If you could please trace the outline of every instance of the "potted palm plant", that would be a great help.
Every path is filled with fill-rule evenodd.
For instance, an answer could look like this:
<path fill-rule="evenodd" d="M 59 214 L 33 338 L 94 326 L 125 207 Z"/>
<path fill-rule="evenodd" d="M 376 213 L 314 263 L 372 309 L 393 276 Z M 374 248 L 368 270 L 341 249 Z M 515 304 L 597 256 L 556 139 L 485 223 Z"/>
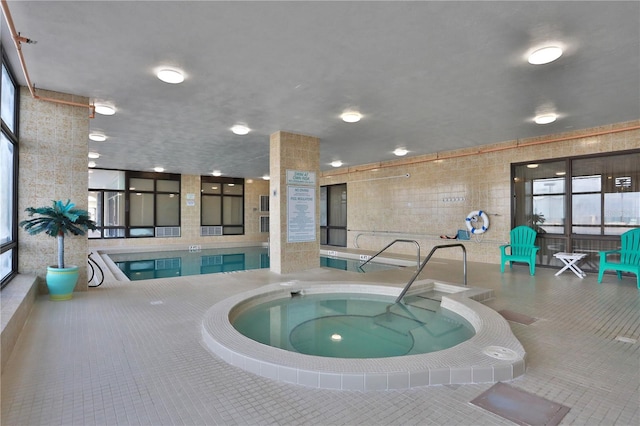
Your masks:
<path fill-rule="evenodd" d="M 37 215 L 39 216 L 20 222 L 20 226 L 32 236 L 43 232 L 50 236 L 57 238 L 57 265 L 48 266 L 46 280 L 51 300 L 67 300 L 71 298 L 79 276 L 79 266 L 66 266 L 64 260 L 64 238 L 66 234 L 79 235 L 84 235 L 88 229 L 95 230 L 97 225 L 90 217 L 86 210 L 76 209 L 74 204 L 67 200 L 67 202 L 53 201 L 53 206 L 36 208 L 30 207 L 25 210 L 31 216 Z"/>

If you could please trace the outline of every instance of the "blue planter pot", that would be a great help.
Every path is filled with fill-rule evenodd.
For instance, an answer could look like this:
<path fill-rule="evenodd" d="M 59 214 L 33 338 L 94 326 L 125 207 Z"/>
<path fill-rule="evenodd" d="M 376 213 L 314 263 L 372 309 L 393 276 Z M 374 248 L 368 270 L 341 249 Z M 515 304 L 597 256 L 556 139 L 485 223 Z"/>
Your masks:
<path fill-rule="evenodd" d="M 77 283 L 79 275 L 79 266 L 72 266 L 64 268 L 60 268 L 48 266 L 47 269 L 46 281 L 49 292 L 50 300 L 58 301 L 71 299 L 73 291 Z"/>

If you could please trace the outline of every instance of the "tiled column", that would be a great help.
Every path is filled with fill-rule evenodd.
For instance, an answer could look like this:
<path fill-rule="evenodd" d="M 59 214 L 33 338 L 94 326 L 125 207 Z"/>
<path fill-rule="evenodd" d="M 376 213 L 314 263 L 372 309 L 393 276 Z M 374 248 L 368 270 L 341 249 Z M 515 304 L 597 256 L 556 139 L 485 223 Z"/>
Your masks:
<path fill-rule="evenodd" d="M 22 86 L 20 98 L 20 129 L 18 221 L 29 218 L 24 211 L 27 207 L 52 206 L 52 200 L 61 200 L 65 202 L 69 199 L 79 208 L 86 210 L 88 205 L 88 161 L 89 109 L 38 100 L 31 97 L 28 88 Z M 31 236 L 20 228 L 19 233 L 19 262 L 18 269 L 20 273 L 32 273 L 39 276 L 41 292 L 45 292 L 44 278 L 47 266 L 57 263 L 57 239 L 43 234 Z M 88 243 L 87 236 L 70 236 L 65 237 L 65 265 L 80 265 L 80 275 L 75 291 L 87 291 L 87 265 Z M 79 103 L 89 104 L 89 98 L 42 90 L 37 90 L 41 96 Z"/>
<path fill-rule="evenodd" d="M 270 268 L 274 273 L 284 274 L 319 267 L 319 250 L 320 246 L 319 223 L 319 138 L 279 131 L 270 136 Z M 308 172 L 309 181 L 305 183 L 303 180 L 297 181 L 291 175 L 293 171 Z M 297 201 L 294 192 L 306 195 Z"/>

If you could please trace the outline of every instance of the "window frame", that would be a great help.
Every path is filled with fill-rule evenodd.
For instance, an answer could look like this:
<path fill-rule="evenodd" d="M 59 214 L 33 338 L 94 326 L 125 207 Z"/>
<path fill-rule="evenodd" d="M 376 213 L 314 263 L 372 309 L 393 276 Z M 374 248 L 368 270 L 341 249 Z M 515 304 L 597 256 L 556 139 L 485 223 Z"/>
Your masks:
<path fill-rule="evenodd" d="M 563 233 L 539 232 L 536 239 L 536 245 L 542 247 L 538 253 L 537 266 L 557 266 L 551 256 L 553 252 L 561 251 L 568 252 L 586 252 L 590 255 L 584 263 L 586 270 L 597 271 L 599 262 L 598 251 L 615 249 L 619 243 L 620 235 L 606 232 L 606 228 L 615 228 L 615 225 L 607 225 L 605 217 L 605 197 L 608 193 L 605 183 L 605 172 L 600 172 L 589 174 L 582 174 L 575 169 L 586 167 L 578 163 L 583 160 L 605 160 L 610 157 L 640 154 L 640 149 L 626 150 L 580 156 L 556 158 L 515 163 L 511 163 L 511 228 L 522 225 L 538 228 L 529 222 L 529 218 L 533 217 L 533 200 L 534 196 L 533 189 L 527 194 L 526 187 L 517 187 L 521 184 L 518 180 L 522 174 L 519 170 L 523 170 L 528 164 L 536 163 L 541 166 L 545 164 L 564 162 L 565 169 L 564 198 L 564 218 Z M 600 223 L 588 227 L 600 229 L 598 233 L 580 233 L 574 232 L 574 228 L 583 225 L 573 223 L 574 200 L 573 195 L 599 194 Z M 591 175 L 600 175 L 602 180 L 600 191 L 589 191 L 573 192 L 574 178 Z M 620 225 L 624 228 L 636 228 L 640 225 Z M 619 172 L 615 170 L 607 173 L 614 175 Z M 628 170 L 620 170 L 624 174 Z"/>
<path fill-rule="evenodd" d="M 181 175 L 169 173 L 130 171 L 125 171 L 125 238 L 156 238 L 156 228 L 161 227 L 181 227 Z M 158 212 L 157 205 L 158 195 L 164 195 L 174 193 L 173 191 L 158 191 L 158 180 L 178 181 L 178 219 L 176 225 L 158 225 Z M 153 214 L 153 225 L 145 226 L 131 226 L 131 193 L 152 194 L 154 203 Z M 149 179 L 153 180 L 153 190 L 131 190 L 130 179 Z M 153 228 L 153 235 L 132 235 L 132 230 L 143 230 L 143 229 Z"/>
<path fill-rule="evenodd" d="M 8 241 L 0 244 L 0 255 L 11 252 L 11 264 L 9 272 L 7 275 L 0 277 L 0 289 L 5 286 L 17 275 L 18 267 L 18 181 L 19 159 L 19 140 L 20 88 L 14 75 L 4 51 L 3 47 L 0 43 L 0 54 L 2 67 L 6 70 L 9 78 L 14 89 L 14 94 L 13 106 L 14 110 L 12 128 L 0 118 L 0 131 L 13 146 L 12 161 L 13 168 L 12 173 L 12 194 L 8 213 L 11 218 L 11 234 Z M 0 83 L 0 97 L 2 88 Z"/>
<path fill-rule="evenodd" d="M 223 177 L 209 176 L 201 176 L 200 189 L 201 204 L 200 215 L 200 227 L 215 227 L 219 226 L 223 229 L 220 236 L 229 235 L 245 235 L 246 228 L 245 207 L 246 184 L 244 178 Z M 205 212 L 204 205 L 204 197 L 218 197 L 220 200 L 219 206 L 220 210 L 219 215 L 220 219 L 220 223 L 212 224 L 205 224 L 203 216 Z M 241 223 L 235 223 L 231 224 L 225 223 L 224 211 L 225 205 L 225 199 L 229 200 L 231 199 L 240 200 L 240 205 L 242 210 L 241 215 Z M 208 194 L 204 193 L 203 184 L 218 184 L 222 185 L 229 184 L 242 185 L 242 194 L 225 194 L 222 186 L 219 194 Z M 233 229 L 235 230 L 240 229 L 241 233 L 235 232 L 229 232 Z"/>

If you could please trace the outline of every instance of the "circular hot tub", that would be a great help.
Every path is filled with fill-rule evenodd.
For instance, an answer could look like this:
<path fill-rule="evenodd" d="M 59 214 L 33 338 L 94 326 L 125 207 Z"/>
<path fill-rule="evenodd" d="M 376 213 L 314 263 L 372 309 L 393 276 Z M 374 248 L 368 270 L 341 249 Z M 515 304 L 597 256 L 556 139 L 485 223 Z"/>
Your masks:
<path fill-rule="evenodd" d="M 388 307 L 387 301 L 395 299 L 400 292 L 400 288 L 374 284 L 297 283 L 270 284 L 252 291 L 236 295 L 218 303 L 206 312 L 202 325 L 203 341 L 210 351 L 230 364 L 263 377 L 284 382 L 319 388 L 369 391 L 374 390 L 399 389 L 431 385 L 507 381 L 525 373 L 525 351 L 512 333 L 507 321 L 496 312 L 468 297 L 471 289 L 433 282 L 422 282 L 413 284 L 419 291 L 438 290 L 447 294 L 442 296 L 441 307 L 452 318 L 459 318 L 472 328 L 470 338 L 446 348 L 426 353 L 413 353 L 409 350 L 401 354 L 393 353 L 380 357 L 353 357 L 311 355 L 268 345 L 243 335 L 232 324 L 245 313 L 259 306 L 270 306 L 293 298 L 346 300 L 373 299 L 382 300 Z M 295 330 L 302 335 L 315 332 L 317 328 L 300 326 L 314 319 L 301 312 L 285 314 L 299 317 L 288 326 L 273 330 L 268 326 L 269 334 L 282 334 L 290 345 Z M 283 309 L 266 310 L 266 315 L 283 316 Z M 330 344 L 332 337 L 337 340 L 344 337 L 338 332 L 332 332 L 325 343 Z M 496 357 L 491 355 L 501 350 L 510 353 L 511 357 Z M 406 329 L 415 326 L 406 317 L 401 320 Z M 263 324 L 263 332 L 268 328 Z M 401 336 L 394 332 L 393 336 Z"/>

